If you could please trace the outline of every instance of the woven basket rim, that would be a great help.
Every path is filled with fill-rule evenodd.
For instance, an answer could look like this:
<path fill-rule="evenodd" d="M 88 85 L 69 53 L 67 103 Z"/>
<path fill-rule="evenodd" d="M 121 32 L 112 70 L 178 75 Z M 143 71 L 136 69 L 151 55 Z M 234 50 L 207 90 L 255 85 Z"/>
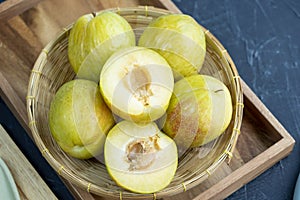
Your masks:
<path fill-rule="evenodd" d="M 53 157 L 43 142 L 40 136 L 35 122 L 34 109 L 34 103 L 36 94 L 36 90 L 35 86 L 38 81 L 47 58 L 47 54 L 54 46 L 56 41 L 68 35 L 68 33 L 73 24 L 70 24 L 62 30 L 62 32 L 53 40 L 46 45 L 39 55 L 32 69 L 29 81 L 27 95 L 26 99 L 29 124 L 35 143 L 47 161 L 58 174 L 67 180 L 89 192 L 102 196 L 115 197 L 119 195 L 120 199 L 125 198 L 148 198 L 150 199 L 173 195 L 183 192 L 199 184 L 213 173 L 221 164 L 227 160 L 229 162 L 233 154 L 238 137 L 239 136 L 243 112 L 243 94 L 239 75 L 235 65 L 227 51 L 215 36 L 202 26 L 205 33 L 206 38 L 214 42 L 214 43 L 220 52 L 222 57 L 226 60 L 228 67 L 233 75 L 233 84 L 235 88 L 236 94 L 235 98 L 236 106 L 234 117 L 235 120 L 234 125 L 230 139 L 223 153 L 219 157 L 219 159 L 215 160 L 211 166 L 207 169 L 187 182 L 184 182 L 180 185 L 174 186 L 165 190 L 160 191 L 154 194 L 140 194 L 128 192 L 123 192 L 109 193 L 104 189 L 96 185 L 92 184 L 86 180 L 79 177 L 70 170 L 66 168 Z M 138 7 L 117 8 L 105 9 L 107 10 L 115 12 L 121 15 L 131 14 L 149 16 L 151 15 L 158 16 L 165 14 L 172 13 L 171 11 L 159 8 L 144 6 L 140 6 Z"/>

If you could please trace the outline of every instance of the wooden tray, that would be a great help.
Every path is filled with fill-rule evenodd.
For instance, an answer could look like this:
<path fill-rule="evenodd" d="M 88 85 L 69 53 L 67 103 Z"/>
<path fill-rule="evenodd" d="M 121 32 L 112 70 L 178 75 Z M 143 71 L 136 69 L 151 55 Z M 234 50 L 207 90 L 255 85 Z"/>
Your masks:
<path fill-rule="evenodd" d="M 5 20 L 6 20 L 12 17 L 20 14 L 24 11 L 32 7 L 40 1 L 42 0 L 5 0 L 4 2 L 0 3 L 0 21 Z"/>
<path fill-rule="evenodd" d="M 57 199 L 51 190 L 23 154 L 13 141 L 8 134 L 0 124 L 0 156 L 6 164 L 10 171 L 16 184 L 19 194 L 21 200 L 30 199 L 53 199 L 53 200 Z"/>
<path fill-rule="evenodd" d="M 26 109 L 26 99 L 27 87 L 31 70 L 36 59 L 39 53 L 46 44 L 51 40 L 66 26 L 77 19 L 80 16 L 86 13 L 112 7 L 123 7 L 143 5 L 152 6 L 168 9 L 174 12 L 181 12 L 170 0 L 155 0 L 151 1 L 143 0 L 127 0 L 122 1 L 118 0 L 113 1 L 101 0 L 44 0 L 32 8 L 18 16 L 10 18 L 6 21 L 1 20 L 0 27 L 0 94 L 29 135 L 31 135 L 28 125 Z M 242 85 L 244 92 L 244 114 L 241 131 L 233 157 L 229 164 L 225 163 L 212 175 L 205 181 L 196 187 L 175 197 L 165 198 L 166 199 L 223 199 L 256 177 L 277 162 L 286 156 L 292 151 L 295 141 L 257 97 L 246 84 L 242 80 Z M 91 200 L 104 198 L 90 194 L 65 181 L 65 183 L 76 199 L 86 199 Z"/>

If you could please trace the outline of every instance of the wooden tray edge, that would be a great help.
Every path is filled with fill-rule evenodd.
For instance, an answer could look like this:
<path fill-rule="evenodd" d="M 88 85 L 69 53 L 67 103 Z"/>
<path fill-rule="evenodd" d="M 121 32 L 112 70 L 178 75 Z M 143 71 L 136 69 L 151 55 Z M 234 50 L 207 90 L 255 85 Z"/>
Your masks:
<path fill-rule="evenodd" d="M 10 18 L 20 14 L 26 10 L 32 7 L 42 0 L 7 0 L 1 3 L 0 4 L 0 21 L 4 21 L 9 19 Z"/>
<path fill-rule="evenodd" d="M 266 150 L 251 160 L 211 187 L 205 191 L 194 198 L 194 200 L 213 199 L 223 199 L 227 197 L 240 188 L 261 174 L 276 163 L 282 159 L 287 156 L 292 152 L 295 142 L 293 138 L 279 122 L 275 117 L 259 99 L 243 80 L 241 80 L 242 85 L 245 98 L 248 98 L 251 102 L 255 102 L 254 106 L 258 109 L 265 118 L 268 119 L 271 124 L 274 128 L 282 137 L 282 139 L 275 143 L 270 147 Z"/>

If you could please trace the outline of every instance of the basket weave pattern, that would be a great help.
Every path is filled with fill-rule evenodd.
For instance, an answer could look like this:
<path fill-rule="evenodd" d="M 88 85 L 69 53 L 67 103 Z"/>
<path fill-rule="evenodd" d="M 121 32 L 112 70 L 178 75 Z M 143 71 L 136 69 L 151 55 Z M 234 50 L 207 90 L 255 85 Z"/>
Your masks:
<path fill-rule="evenodd" d="M 230 160 L 239 134 L 242 119 L 243 105 L 243 98 L 239 76 L 234 64 L 226 50 L 216 38 L 207 30 L 203 28 L 206 36 L 207 50 L 205 61 L 200 73 L 210 75 L 219 79 L 227 86 L 231 93 L 233 105 L 233 114 L 231 123 L 224 134 L 209 144 L 199 148 L 191 149 L 179 158 L 179 164 L 175 177 L 169 186 L 163 190 L 153 194 L 137 194 L 122 189 L 111 179 L 106 170 L 105 165 L 98 161 L 100 159 L 79 160 L 66 155 L 60 148 L 53 139 L 48 126 L 48 113 L 51 101 L 59 87 L 66 82 L 74 79 L 76 75 L 73 70 L 68 60 L 67 50 L 68 46 L 68 36 L 72 25 L 64 29 L 58 37 L 47 45 L 40 54 L 33 68 L 29 82 L 27 100 L 27 108 L 30 127 L 36 144 L 45 158 L 56 171 L 60 175 L 72 183 L 88 191 L 101 196 L 121 198 L 146 198 L 151 199 L 174 195 L 178 193 L 183 192 L 197 185 L 209 177 L 226 159 Z M 143 28 L 147 26 L 151 20 L 161 15 L 170 13 L 169 11 L 150 7 L 137 7 L 135 8 L 124 8 L 110 9 L 125 18 L 131 25 L 135 32 L 137 39 L 142 34 Z"/>

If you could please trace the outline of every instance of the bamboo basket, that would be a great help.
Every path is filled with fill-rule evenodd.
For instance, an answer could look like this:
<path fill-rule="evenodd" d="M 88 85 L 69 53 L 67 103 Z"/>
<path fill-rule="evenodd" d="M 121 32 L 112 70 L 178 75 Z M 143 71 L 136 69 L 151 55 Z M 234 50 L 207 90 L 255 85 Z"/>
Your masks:
<path fill-rule="evenodd" d="M 226 50 L 216 38 L 207 30 L 203 28 L 206 36 L 207 50 L 204 65 L 199 73 L 210 75 L 219 79 L 229 88 L 232 97 L 233 109 L 232 119 L 230 125 L 222 135 L 207 145 L 189 150 L 179 158 L 178 167 L 175 176 L 168 187 L 154 194 L 140 194 L 129 192 L 117 186 L 107 173 L 105 165 L 100 162 L 96 159 L 80 160 L 70 157 L 63 152 L 53 139 L 48 126 L 48 113 L 51 101 L 59 87 L 66 82 L 75 78 L 75 74 L 68 60 L 67 50 L 68 46 L 68 37 L 72 24 L 67 27 L 51 42 L 43 49 L 35 63 L 31 73 L 28 87 L 27 102 L 27 109 L 29 120 L 29 125 L 33 135 L 35 142 L 42 154 L 59 175 L 65 179 L 91 193 L 109 198 L 154 199 L 173 195 L 184 192 L 200 183 L 206 179 L 224 162 L 229 162 L 232 156 L 238 137 L 242 120 L 243 108 L 243 95 L 241 87 L 240 78 L 233 62 Z M 162 15 L 170 13 L 170 11 L 146 6 L 147 7 L 121 8 L 109 9 L 124 17 L 131 25 L 134 30 L 140 30 L 147 26 L 152 20 Z M 141 31 L 135 31 L 137 39 L 140 35 Z"/>

